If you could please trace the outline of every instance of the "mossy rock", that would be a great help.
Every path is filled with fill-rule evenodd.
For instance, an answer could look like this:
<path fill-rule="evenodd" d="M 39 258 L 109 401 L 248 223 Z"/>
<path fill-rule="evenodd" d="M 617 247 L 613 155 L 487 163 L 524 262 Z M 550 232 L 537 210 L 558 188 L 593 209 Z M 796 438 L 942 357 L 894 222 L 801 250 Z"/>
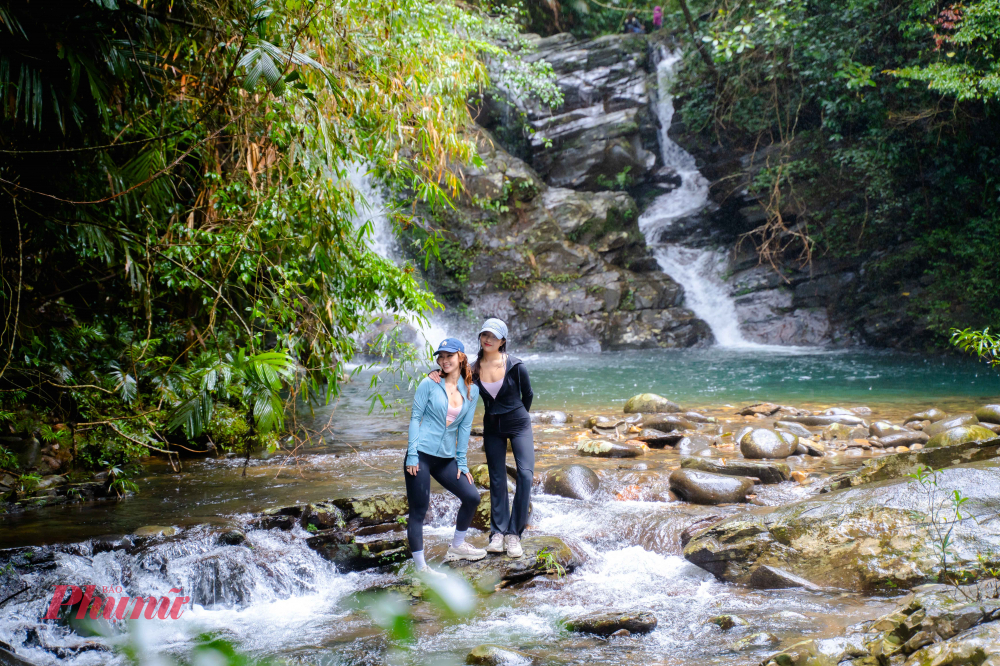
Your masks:
<path fill-rule="evenodd" d="M 586 633 L 606 637 L 622 630 L 627 631 L 631 634 L 644 634 L 653 631 L 656 627 L 658 622 L 656 617 L 653 613 L 646 611 L 630 612 L 631 613 L 601 612 L 591 613 L 568 619 L 565 623 L 565 627 L 569 630 L 578 633 Z"/>
<path fill-rule="evenodd" d="M 356 522 L 361 526 L 365 526 L 396 522 L 399 518 L 408 514 L 409 508 L 407 497 L 405 493 L 383 493 L 364 497 L 331 500 L 334 505 L 344 512 L 344 519 L 348 522 Z"/>
<path fill-rule="evenodd" d="M 520 651 L 489 644 L 485 644 L 476 647 L 467 655 L 465 663 L 470 665 L 493 666 L 527 666 L 535 663 L 534 658 Z"/>
<path fill-rule="evenodd" d="M 551 536 L 522 536 L 521 543 L 524 554 L 519 558 L 511 558 L 503 554 L 490 554 L 484 559 L 474 562 L 463 560 L 449 562 L 445 564 L 468 579 L 476 589 L 487 592 L 525 582 L 541 575 L 559 575 L 551 566 L 553 561 L 561 566 L 565 573 L 570 573 L 585 562 L 586 557 L 583 551 L 572 546 L 559 537 Z"/>
<path fill-rule="evenodd" d="M 928 490 L 907 477 L 838 490 L 775 508 L 763 508 L 723 520 L 694 535 L 683 550 L 685 558 L 726 581 L 753 586 L 757 570 L 766 567 L 785 572 L 818 587 L 869 593 L 888 589 L 907 588 L 930 581 L 940 574 L 940 560 L 929 516 Z M 941 498 L 958 491 L 970 499 L 963 510 L 978 516 L 995 515 L 1000 508 L 1000 462 L 991 460 L 943 468 L 937 472 L 937 492 Z M 955 573 L 979 567 L 979 555 L 992 562 L 1000 558 L 1000 521 L 961 521 L 950 527 L 954 561 L 948 567 Z"/>
<path fill-rule="evenodd" d="M 938 433 L 931 436 L 924 446 L 927 448 L 936 448 L 944 446 L 950 446 L 974 442 L 981 442 L 996 439 L 997 435 L 993 431 L 978 424 L 972 425 L 960 425 Z"/>
<path fill-rule="evenodd" d="M 938 434 L 959 426 L 967 426 L 979 424 L 978 418 L 973 413 L 966 413 L 948 417 L 931 424 L 922 430 L 931 438 Z"/>
<path fill-rule="evenodd" d="M 581 441 L 576 448 L 579 455 L 612 458 L 632 458 L 641 456 L 648 452 L 649 448 L 645 443 L 637 440 L 630 440 L 617 442 L 608 440 L 587 439 Z"/>
<path fill-rule="evenodd" d="M 594 471 L 583 465 L 574 464 L 556 467 L 548 470 L 543 485 L 544 492 L 551 495 L 555 495 L 571 499 L 588 500 L 596 493 L 600 485 L 600 479 Z"/>
<path fill-rule="evenodd" d="M 1000 405 L 996 404 L 991 404 L 989 405 L 984 405 L 975 411 L 975 416 L 982 422 L 994 424 L 1000 424 Z"/>
<path fill-rule="evenodd" d="M 767 461 L 730 459 L 723 460 L 701 457 L 687 457 L 681 460 L 681 469 L 694 469 L 719 474 L 742 477 L 755 477 L 765 484 L 773 484 L 788 480 L 791 473 L 787 464 Z"/>
<path fill-rule="evenodd" d="M 912 422 L 929 421 L 933 423 L 945 418 L 948 415 L 943 411 L 936 408 L 932 408 L 927 410 L 913 414 L 908 417 L 904 420 L 904 425 Z"/>
<path fill-rule="evenodd" d="M 628 413 L 673 413 L 681 411 L 680 406 L 665 397 L 650 393 L 643 393 L 630 398 L 626 401 L 623 412 Z"/>

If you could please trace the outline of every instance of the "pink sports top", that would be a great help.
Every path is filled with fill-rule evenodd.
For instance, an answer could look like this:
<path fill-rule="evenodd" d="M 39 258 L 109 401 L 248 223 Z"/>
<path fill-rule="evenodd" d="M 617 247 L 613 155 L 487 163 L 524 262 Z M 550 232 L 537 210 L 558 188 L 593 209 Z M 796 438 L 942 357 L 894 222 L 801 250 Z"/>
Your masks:
<path fill-rule="evenodd" d="M 462 409 L 461 405 L 457 407 L 453 407 L 449 404 L 446 417 L 446 425 L 450 425 L 459 415 Z"/>
<path fill-rule="evenodd" d="M 503 378 L 495 382 L 489 382 L 481 381 L 483 388 L 495 399 L 503 383 Z"/>

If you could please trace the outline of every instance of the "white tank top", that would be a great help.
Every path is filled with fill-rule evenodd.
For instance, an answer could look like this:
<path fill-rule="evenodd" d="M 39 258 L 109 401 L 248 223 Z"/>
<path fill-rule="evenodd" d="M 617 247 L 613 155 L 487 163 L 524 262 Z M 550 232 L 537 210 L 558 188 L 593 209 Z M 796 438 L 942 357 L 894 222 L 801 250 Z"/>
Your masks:
<path fill-rule="evenodd" d="M 483 388 L 495 399 L 503 383 L 503 378 L 495 382 L 489 382 L 481 381 Z"/>

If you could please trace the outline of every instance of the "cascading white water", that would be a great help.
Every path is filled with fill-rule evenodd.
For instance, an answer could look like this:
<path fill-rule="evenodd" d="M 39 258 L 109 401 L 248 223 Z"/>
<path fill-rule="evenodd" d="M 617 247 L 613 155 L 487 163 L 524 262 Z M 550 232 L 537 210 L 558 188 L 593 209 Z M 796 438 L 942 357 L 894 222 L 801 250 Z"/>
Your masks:
<path fill-rule="evenodd" d="M 405 259 L 389 217 L 389 209 L 382 189 L 376 184 L 365 166 L 352 163 L 347 170 L 347 179 L 360 196 L 356 204 L 355 226 L 359 228 L 366 223 L 371 223 L 370 246 L 380 256 L 397 264 L 403 264 Z M 435 346 L 455 329 L 454 322 L 449 323 L 440 313 L 431 313 L 426 324 L 413 323 L 426 343 Z"/>
<path fill-rule="evenodd" d="M 686 297 L 685 305 L 710 326 L 719 347 L 758 347 L 762 346 L 747 340 L 741 332 L 735 304 L 720 276 L 726 260 L 724 253 L 712 249 L 694 248 L 659 242 L 661 233 L 682 218 L 698 213 L 708 204 L 709 182 L 697 169 L 694 157 L 673 141 L 668 135 L 674 112 L 671 87 L 681 56 L 679 51 L 664 53 L 657 67 L 659 99 L 657 114 L 660 121 L 659 141 L 664 164 L 674 169 L 681 180 L 680 186 L 656 199 L 640 217 L 638 223 L 662 270 L 684 288 Z"/>

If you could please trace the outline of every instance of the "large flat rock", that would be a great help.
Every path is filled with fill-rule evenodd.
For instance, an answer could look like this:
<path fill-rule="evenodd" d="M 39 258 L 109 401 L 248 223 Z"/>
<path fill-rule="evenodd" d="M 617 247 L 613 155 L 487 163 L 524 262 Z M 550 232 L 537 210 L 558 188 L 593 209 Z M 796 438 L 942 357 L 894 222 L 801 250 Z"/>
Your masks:
<path fill-rule="evenodd" d="M 939 573 L 940 562 L 929 517 L 931 503 L 937 506 L 956 490 L 969 498 L 961 513 L 970 517 L 954 523 L 951 535 L 953 561 L 948 567 L 953 571 L 978 566 L 978 556 L 994 559 L 1000 554 L 1000 463 L 987 460 L 938 470 L 934 493 L 905 477 L 839 490 L 777 508 L 764 508 L 726 519 L 694 535 L 683 550 L 685 558 L 726 581 L 752 585 L 755 572 L 764 565 L 782 571 L 821 587 L 870 592 L 883 589 L 908 588 L 928 581 Z"/>
<path fill-rule="evenodd" d="M 485 559 L 473 562 L 464 560 L 449 562 L 448 566 L 465 576 L 478 590 L 490 590 L 496 587 L 505 587 L 527 581 L 537 576 L 557 573 L 552 566 L 552 560 L 546 557 L 548 553 L 567 573 L 582 565 L 586 558 L 583 551 L 554 536 L 528 536 L 522 538 L 521 543 L 524 553 L 521 558 L 511 558 L 504 554 L 489 554 Z"/>

